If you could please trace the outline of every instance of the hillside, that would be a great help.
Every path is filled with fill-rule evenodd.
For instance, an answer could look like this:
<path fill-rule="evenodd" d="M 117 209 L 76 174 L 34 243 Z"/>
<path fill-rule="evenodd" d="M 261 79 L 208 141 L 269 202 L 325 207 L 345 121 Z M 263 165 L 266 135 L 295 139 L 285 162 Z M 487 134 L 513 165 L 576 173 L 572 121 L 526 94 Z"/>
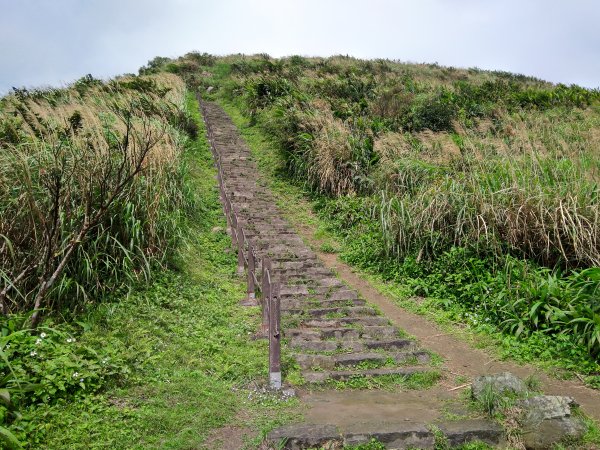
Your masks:
<path fill-rule="evenodd" d="M 489 425 L 518 449 L 523 442 L 511 421 L 517 417 L 495 397 L 479 403 L 460 393 L 487 364 L 527 376 L 528 396 L 549 388 L 553 395 L 570 395 L 574 385 L 584 413 L 597 417 L 596 395 L 600 386 L 600 91 L 556 84 L 519 74 L 337 56 L 324 58 L 229 55 L 221 57 L 193 52 L 179 58 L 155 58 L 134 75 L 103 81 L 87 76 L 62 89 L 19 89 L 0 99 L 0 357 L 0 443 L 9 448 L 267 448 L 267 433 L 320 410 L 312 406 L 346 395 L 357 402 L 347 416 L 384 414 L 372 407 L 373 399 L 403 410 L 406 399 L 428 397 L 426 437 L 435 448 L 449 448 L 435 421 L 484 420 L 483 437 Z M 274 257 L 281 285 L 284 384 L 301 390 L 300 400 L 264 387 L 269 355 L 260 333 L 260 307 L 240 308 L 246 289 L 223 210 L 217 184 L 226 178 L 234 204 L 262 259 Z M 571 448 L 589 448 L 600 443 L 597 424 L 582 417 L 585 432 Z M 207 101 L 201 118 L 195 93 Z M 217 127 L 217 135 L 208 138 L 205 123 Z M 492 441 L 463 447 L 487 449 Z M 385 448 L 373 442 L 355 448 Z M 326 407 L 319 414 L 336 416 Z M 225 158 L 216 169 L 213 158 Z"/>
<path fill-rule="evenodd" d="M 600 250 L 598 187 L 600 140 L 600 92 L 575 86 L 555 85 L 534 78 L 509 73 L 401 63 L 381 60 L 367 61 L 347 57 L 274 59 L 263 55 L 216 58 L 195 54 L 163 63 L 162 69 L 182 74 L 188 83 L 243 112 L 251 126 L 257 127 L 275 142 L 283 175 L 311 191 L 314 207 L 343 242 L 342 256 L 345 261 L 401 285 L 411 295 L 430 298 L 427 303 L 451 319 L 493 335 L 501 332 L 509 342 L 528 342 L 527 349 L 509 350 L 525 360 L 559 361 L 562 366 L 588 375 L 587 381 L 597 385 L 600 344 L 600 321 L 598 297 Z"/>

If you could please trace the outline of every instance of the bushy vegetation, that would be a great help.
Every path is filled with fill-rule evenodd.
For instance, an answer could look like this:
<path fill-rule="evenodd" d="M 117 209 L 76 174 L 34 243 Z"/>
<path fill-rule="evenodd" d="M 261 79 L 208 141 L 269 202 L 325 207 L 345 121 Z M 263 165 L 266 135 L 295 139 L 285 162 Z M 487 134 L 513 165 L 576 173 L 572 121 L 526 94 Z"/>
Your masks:
<path fill-rule="evenodd" d="M 184 85 L 176 76 L 161 75 L 148 78 L 123 78 L 104 83 L 87 76 L 65 89 L 33 91 L 17 90 L 1 100 L 0 109 L 0 168 L 0 301 L 3 314 L 33 311 L 32 322 L 37 323 L 43 310 L 54 309 L 72 313 L 122 283 L 147 279 L 153 265 L 162 262 L 178 237 L 178 227 L 185 200 L 181 180 L 181 160 L 180 129 L 194 133 L 182 112 Z"/>
<path fill-rule="evenodd" d="M 0 441 L 11 447 L 19 447 L 18 439 L 33 432 L 27 417 L 23 418 L 23 409 L 86 396 L 128 376 L 132 366 L 118 347 L 78 339 L 87 328 L 80 315 L 108 296 L 125 295 L 128 290 L 149 281 L 157 268 L 165 266 L 184 231 L 183 221 L 194 201 L 184 183 L 183 145 L 187 137 L 197 135 L 197 123 L 184 111 L 185 87 L 181 79 L 172 75 L 161 74 L 147 77 L 125 77 L 105 82 L 86 76 L 65 89 L 17 90 L 0 100 L 0 301 L 2 308 L 0 323 Z"/>
<path fill-rule="evenodd" d="M 598 179 L 600 139 L 600 92 L 575 86 L 555 85 L 523 75 L 427 65 L 414 65 L 382 60 L 364 61 L 346 57 L 273 59 L 263 54 L 250 57 L 236 55 L 219 59 L 209 70 L 213 75 L 197 80 L 200 87 L 216 86 L 218 98 L 234 104 L 279 144 L 287 175 L 309 188 L 318 200 L 320 213 L 347 242 L 342 256 L 354 264 L 410 286 L 413 294 L 440 298 L 440 306 L 454 309 L 464 322 L 475 316 L 509 335 L 532 340 L 542 337 L 543 344 L 574 360 L 591 383 L 597 383 L 600 328 L 599 274 L 600 254 Z"/>
<path fill-rule="evenodd" d="M 243 409 L 246 427 L 257 430 L 256 443 L 262 440 L 264 432 L 286 421 L 294 411 L 295 401 L 256 392 L 248 384 L 266 373 L 267 360 L 265 343 L 247 338 L 259 325 L 255 310 L 236 307 L 245 292 L 244 285 L 235 274 L 236 258 L 227 250 L 230 245 L 214 180 L 215 169 L 194 96 L 188 93 L 185 104 L 177 102 L 171 119 L 177 121 L 177 127 L 167 131 L 177 138 L 172 164 L 180 164 L 176 174 L 181 199 L 177 233 L 184 236 L 161 251 L 172 254 L 156 257 L 156 263 L 169 256 L 169 268 L 153 271 L 151 280 L 143 277 L 121 283 L 108 279 L 114 289 L 88 294 L 88 299 L 96 303 L 75 314 L 63 304 L 46 316 L 36 329 L 30 328 L 30 313 L 11 314 L 0 321 L 0 448 L 195 448 L 204 444 L 211 431 L 233 421 L 238 411 Z M 161 80 L 170 82 L 177 99 L 183 101 L 183 88 L 178 79 L 169 76 Z M 196 138 L 189 138 L 176 130 L 181 127 L 196 130 Z M 123 81 L 148 88 L 146 78 Z M 152 104 L 158 108 L 166 98 L 152 98 Z M 138 233 L 148 233 L 143 227 Z M 162 85 L 160 76 L 155 80 Z"/>

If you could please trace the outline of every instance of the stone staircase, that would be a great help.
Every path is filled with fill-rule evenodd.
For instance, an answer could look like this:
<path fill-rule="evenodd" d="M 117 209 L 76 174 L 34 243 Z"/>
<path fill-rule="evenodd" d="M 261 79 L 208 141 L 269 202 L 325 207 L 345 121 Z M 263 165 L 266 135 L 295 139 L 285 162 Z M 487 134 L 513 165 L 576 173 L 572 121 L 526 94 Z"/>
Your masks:
<path fill-rule="evenodd" d="M 249 149 L 240 138 L 237 129 L 223 110 L 214 103 L 203 103 L 204 119 L 211 125 L 213 146 L 221 162 L 223 180 L 237 216 L 256 252 L 259 264 L 263 256 L 271 258 L 274 277 L 281 282 L 280 300 L 285 351 L 293 353 L 306 383 L 322 383 L 332 380 L 346 380 L 354 377 L 393 375 L 405 377 L 432 370 L 428 365 L 430 354 L 419 348 L 416 342 L 407 338 L 383 316 L 337 278 L 334 273 L 323 265 L 314 253 L 281 217 L 275 206 L 275 201 L 268 189 L 259 183 L 258 169 L 252 161 Z"/>
<path fill-rule="evenodd" d="M 224 185 L 232 206 L 257 256 L 258 274 L 263 258 L 267 257 L 271 260 L 273 278 L 280 282 L 281 326 L 284 338 L 282 352 L 293 355 L 307 388 L 362 378 L 388 377 L 392 382 L 405 380 L 416 374 L 437 373 L 429 353 L 391 324 L 389 320 L 336 277 L 317 257 L 281 216 L 271 193 L 260 181 L 259 172 L 246 145 L 241 138 L 236 127 L 221 107 L 214 103 L 202 102 L 204 119 L 211 132 L 211 143 L 221 166 Z M 288 425 L 272 431 L 267 439 L 278 448 L 340 448 L 344 445 L 358 445 L 376 437 L 389 448 L 435 448 L 435 434 L 429 424 L 413 421 L 411 413 L 401 405 L 394 408 L 394 414 L 370 420 L 369 409 L 373 403 L 383 404 L 381 399 L 373 400 L 368 390 L 365 397 L 351 405 L 359 411 L 365 411 L 359 420 L 342 426 L 327 422 Z M 478 419 L 460 422 L 436 423 L 437 429 L 444 433 L 450 445 L 457 445 L 477 439 L 495 445 L 502 441 L 503 429 L 488 421 Z"/>

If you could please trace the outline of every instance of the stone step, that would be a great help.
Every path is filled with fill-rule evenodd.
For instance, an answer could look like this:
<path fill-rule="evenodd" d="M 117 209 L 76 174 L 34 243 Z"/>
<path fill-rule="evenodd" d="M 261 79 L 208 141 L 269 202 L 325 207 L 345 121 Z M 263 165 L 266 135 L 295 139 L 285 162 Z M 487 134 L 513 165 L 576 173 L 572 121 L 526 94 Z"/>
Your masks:
<path fill-rule="evenodd" d="M 342 300 L 353 300 L 358 298 L 356 291 L 345 289 L 334 290 L 333 292 L 328 292 L 331 288 L 318 288 L 314 289 L 312 287 L 309 293 L 312 300 L 324 301 L 329 300 L 329 301 Z M 286 294 L 281 297 L 282 300 L 293 300 L 299 296 L 295 294 Z M 314 292 L 319 290 L 324 292 Z M 303 296 L 306 294 L 302 294 Z"/>
<path fill-rule="evenodd" d="M 370 317 L 348 317 L 328 319 L 311 319 L 300 322 L 300 327 L 305 328 L 337 328 L 349 325 L 376 326 L 384 326 L 389 325 L 389 321 L 387 318 L 379 316 Z"/>
<path fill-rule="evenodd" d="M 398 330 L 392 326 L 365 326 L 358 328 L 341 327 L 333 328 L 292 328 L 284 329 L 283 333 L 285 337 L 290 339 L 299 338 L 312 341 L 317 340 L 335 339 L 344 340 L 355 340 L 362 338 L 370 340 L 377 339 L 386 339 L 398 337 Z"/>
<path fill-rule="evenodd" d="M 255 255 L 260 259 L 266 257 L 274 261 L 282 261 L 291 262 L 299 260 L 303 260 L 310 256 L 309 252 L 303 249 L 294 249 L 293 247 L 285 246 L 272 246 L 265 249 L 254 249 Z"/>
<path fill-rule="evenodd" d="M 362 299 L 332 300 L 323 300 L 315 299 L 309 296 L 308 298 L 301 299 L 299 298 L 287 299 L 281 302 L 282 311 L 285 311 L 290 314 L 302 314 L 306 309 L 321 308 L 336 308 L 354 306 L 364 306 L 367 302 Z"/>
<path fill-rule="evenodd" d="M 362 328 L 361 337 L 368 339 L 382 339 L 393 338 L 398 337 L 398 331 L 395 327 L 391 326 L 366 326 Z"/>
<path fill-rule="evenodd" d="M 352 366 L 357 366 L 363 363 L 368 363 L 382 365 L 391 363 L 394 364 L 403 364 L 409 362 L 415 362 L 419 364 L 424 364 L 429 362 L 430 357 L 428 353 L 424 351 L 414 351 L 412 352 L 380 353 L 378 352 L 361 352 L 343 353 L 332 355 L 306 354 L 296 354 L 295 358 L 302 370 L 309 370 L 317 368 L 329 370 Z"/>
<path fill-rule="evenodd" d="M 304 336 L 300 335 L 296 335 L 289 340 L 289 347 L 302 351 L 331 352 L 341 350 L 364 351 L 374 350 L 378 349 L 383 350 L 392 350 L 415 351 L 417 347 L 416 342 L 408 339 L 374 340 L 342 341 L 344 340 L 322 340 L 317 337 L 316 339 L 308 339 Z"/>
<path fill-rule="evenodd" d="M 281 302 L 282 311 L 284 310 L 291 315 L 299 315 L 307 317 L 318 317 L 325 318 L 326 315 L 342 317 L 353 317 L 376 316 L 378 312 L 369 306 L 339 306 L 327 308 L 308 307 L 303 309 L 295 309 L 284 307 L 284 303 Z M 329 317 L 333 319 L 337 317 Z"/>
<path fill-rule="evenodd" d="M 300 285 L 285 285 L 280 287 L 280 301 L 290 296 L 302 295 L 305 296 L 309 295 L 308 285 L 298 284 Z"/>
<path fill-rule="evenodd" d="M 414 349 L 417 345 L 415 341 L 408 339 L 393 339 L 387 340 L 384 339 L 380 340 L 364 340 L 360 343 L 367 349 L 382 349 L 387 350 Z"/>
<path fill-rule="evenodd" d="M 327 269 L 315 267 L 302 270 L 286 271 L 285 274 L 278 272 L 281 278 L 289 281 L 285 284 L 294 284 L 292 280 L 305 280 L 302 284 L 308 284 L 314 287 L 326 287 L 332 289 L 338 289 L 343 288 L 347 289 L 343 283 L 335 278 L 332 278 L 332 274 Z"/>
<path fill-rule="evenodd" d="M 335 355 L 301 354 L 296 354 L 295 357 L 299 365 L 302 370 L 310 370 L 315 368 L 319 368 L 327 370 L 333 370 L 337 367 L 341 367 L 357 365 L 363 362 L 368 362 L 372 363 L 383 364 L 387 361 L 387 357 L 383 354 L 371 352 L 372 353 L 355 353 Z"/>
<path fill-rule="evenodd" d="M 313 265 L 317 263 L 316 257 L 308 251 L 306 253 L 301 255 L 297 255 L 292 258 L 284 256 L 278 255 L 269 255 L 268 252 L 258 252 L 262 256 L 266 256 L 270 258 L 274 269 L 278 269 L 280 268 L 279 264 L 287 264 L 292 265 L 295 263 L 299 265 L 296 267 L 302 267 L 309 262 Z"/>
<path fill-rule="evenodd" d="M 279 261 L 277 260 L 273 261 L 273 268 L 281 272 L 282 273 L 286 273 L 287 270 L 301 270 L 307 268 L 317 267 L 321 265 L 321 264 L 316 257 L 314 258 L 305 258 L 304 260 L 292 261 Z"/>
<path fill-rule="evenodd" d="M 395 375 L 407 377 L 419 373 L 425 373 L 431 371 L 427 367 L 415 366 L 384 368 L 371 369 L 339 370 L 310 371 L 301 371 L 302 375 L 305 381 L 312 384 L 317 383 L 323 383 L 331 380 L 338 381 L 345 381 L 352 378 L 361 377 L 374 377 L 390 375 Z"/>
<path fill-rule="evenodd" d="M 499 446 L 504 444 L 504 433 L 502 427 L 493 421 L 482 419 L 464 419 L 453 421 L 441 421 L 430 423 L 396 422 L 376 423 L 362 422 L 354 424 L 350 427 L 337 426 L 332 424 L 296 424 L 288 425 L 274 429 L 267 436 L 267 443 L 277 446 L 283 443 L 283 450 L 318 448 L 340 448 L 353 446 L 367 445 L 374 439 L 383 444 L 386 449 L 436 449 L 436 438 L 432 429 L 434 425 L 446 438 L 450 448 L 478 441 L 493 446 Z"/>
<path fill-rule="evenodd" d="M 249 223 L 243 219 L 239 218 L 246 234 L 249 239 L 260 238 L 268 239 L 269 238 L 276 238 L 279 236 L 298 235 L 289 227 L 277 227 L 261 228 L 260 225 L 254 222 Z"/>
<path fill-rule="evenodd" d="M 258 242 L 253 248 L 256 254 L 268 254 L 277 255 L 278 257 L 285 256 L 289 256 L 290 258 L 294 258 L 298 255 L 302 255 L 306 253 L 306 251 L 304 247 L 296 243 L 296 245 L 288 242 L 274 243 L 276 242 Z"/>
<path fill-rule="evenodd" d="M 298 338 L 309 341 L 330 339 L 345 340 L 356 340 L 360 338 L 360 334 L 359 330 L 348 328 L 333 328 L 317 330 L 319 329 L 293 328 L 283 329 L 283 337 L 291 339 Z"/>
<path fill-rule="evenodd" d="M 309 275 L 316 283 L 323 279 L 327 279 L 332 276 L 331 271 L 321 266 L 310 264 L 308 264 L 303 267 L 299 268 L 294 268 L 284 269 L 280 267 L 274 267 L 275 271 L 282 276 L 289 277 Z"/>
<path fill-rule="evenodd" d="M 278 248 L 282 248 L 282 251 L 287 251 L 288 249 L 292 249 L 301 248 L 301 244 L 292 238 L 281 238 L 283 237 L 268 239 L 257 239 L 253 237 L 248 237 L 252 243 L 252 247 L 255 251 L 259 250 L 259 251 L 267 249 L 267 250 L 272 249 L 274 253 L 278 253 Z"/>

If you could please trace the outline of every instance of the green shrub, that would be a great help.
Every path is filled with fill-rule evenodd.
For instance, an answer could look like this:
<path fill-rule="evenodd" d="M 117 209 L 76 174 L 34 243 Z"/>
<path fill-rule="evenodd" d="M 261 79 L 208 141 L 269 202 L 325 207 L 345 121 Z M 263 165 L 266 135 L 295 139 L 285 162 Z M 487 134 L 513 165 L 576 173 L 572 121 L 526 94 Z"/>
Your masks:
<path fill-rule="evenodd" d="M 179 84 L 161 74 L 161 86 L 153 79 L 127 79 L 101 84 L 88 77 L 60 96 L 50 93 L 46 99 L 43 92 L 23 92 L 5 99 L 5 107 L 0 113 L 0 129 L 9 131 L 1 136 L 12 139 L 0 154 L 0 238 L 0 302 L 3 314 L 34 310 L 33 323 L 39 321 L 40 312 L 64 308 L 64 314 L 72 313 L 123 283 L 147 279 L 153 267 L 164 262 L 178 235 L 178 224 L 185 204 L 180 169 L 180 137 L 176 127 L 186 127 L 189 133 L 195 132 L 183 122 L 181 110 L 171 102 L 172 88 Z M 165 78 L 175 83 L 166 87 Z"/>
<path fill-rule="evenodd" d="M 453 94 L 446 90 L 442 90 L 432 95 L 428 94 L 421 94 L 416 96 L 409 113 L 403 122 L 404 127 L 412 131 L 420 131 L 424 129 L 429 129 L 433 131 L 448 131 L 452 130 L 452 122 L 456 115 L 457 111 L 453 99 Z"/>
<path fill-rule="evenodd" d="M 274 103 L 276 99 L 292 94 L 293 87 L 292 83 L 283 77 L 277 76 L 272 76 L 262 75 L 256 78 L 252 78 L 245 84 L 245 94 L 246 102 L 250 111 L 256 111 Z"/>

